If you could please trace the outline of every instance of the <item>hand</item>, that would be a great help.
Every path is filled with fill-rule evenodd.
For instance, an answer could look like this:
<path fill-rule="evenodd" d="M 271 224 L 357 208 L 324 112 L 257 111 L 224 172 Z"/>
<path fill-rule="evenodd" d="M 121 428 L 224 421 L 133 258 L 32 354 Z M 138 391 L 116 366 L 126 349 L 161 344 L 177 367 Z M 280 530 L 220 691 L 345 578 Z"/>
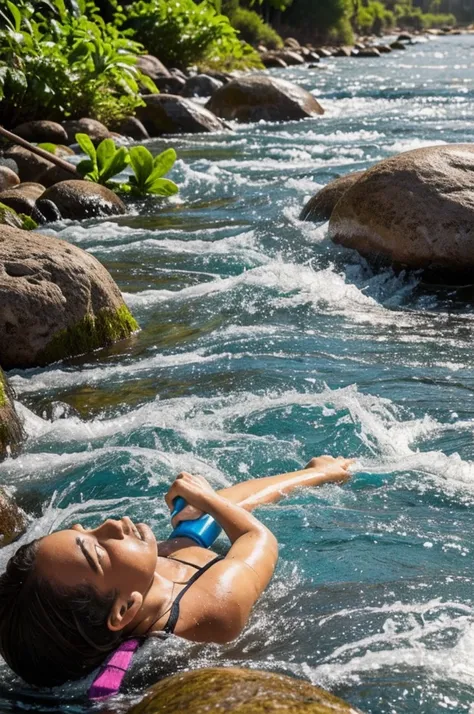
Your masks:
<path fill-rule="evenodd" d="M 174 500 L 179 496 L 185 499 L 188 505 L 173 518 L 172 523 L 174 527 L 181 521 L 199 518 L 202 514 L 206 512 L 209 495 L 214 495 L 215 492 L 206 479 L 199 475 L 193 475 L 187 472 L 181 472 L 173 483 L 165 497 L 166 502 L 171 512 L 174 508 Z"/>
<path fill-rule="evenodd" d="M 351 474 L 349 470 L 350 466 L 355 463 L 355 459 L 349 459 L 342 457 L 335 458 L 328 455 L 323 455 L 323 456 L 312 458 L 305 467 L 305 469 L 315 470 L 327 475 L 329 480 L 336 482 L 345 482 L 351 478 Z"/>

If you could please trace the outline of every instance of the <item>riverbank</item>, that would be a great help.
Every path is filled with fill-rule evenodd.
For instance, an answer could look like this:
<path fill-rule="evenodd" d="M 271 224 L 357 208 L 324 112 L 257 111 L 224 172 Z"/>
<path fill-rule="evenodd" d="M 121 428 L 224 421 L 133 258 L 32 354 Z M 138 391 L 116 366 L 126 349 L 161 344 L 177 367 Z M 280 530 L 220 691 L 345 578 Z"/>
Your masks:
<path fill-rule="evenodd" d="M 233 125 L 232 132 L 156 138 L 147 144 L 154 154 L 171 145 L 180 156 L 171 176 L 180 186 L 180 194 L 158 209 L 153 199 L 131 204 L 128 217 L 59 222 L 44 229 L 92 253 L 108 267 L 142 328 L 141 334 L 100 352 L 46 368 L 10 372 L 29 437 L 21 457 L 0 464 L 0 482 L 16 487 L 19 500 L 34 517 L 27 538 L 79 520 L 86 525 L 123 512 L 151 523 L 159 535 L 168 533 L 169 522 L 160 498 L 173 475 L 182 469 L 204 473 L 216 485 L 296 466 L 319 452 L 355 454 L 361 461 L 354 483 L 300 496 L 259 513 L 281 541 L 281 559 L 274 583 L 257 609 L 248 632 L 224 649 L 187 647 L 172 641 L 151 643 L 138 664 L 146 680 L 156 676 L 157 668 L 211 664 L 261 667 L 300 676 L 326 687 L 369 714 L 398 712 L 469 711 L 474 694 L 474 679 L 469 665 L 472 646 L 472 506 L 474 475 L 471 345 L 473 329 L 472 312 L 464 291 L 424 289 L 417 274 L 395 276 L 390 270 L 374 272 L 355 254 L 331 245 L 324 225 L 316 228 L 297 219 L 306 200 L 332 179 L 402 151 L 439 142 L 473 142 L 473 37 L 438 38 L 384 58 L 329 58 L 327 71 L 296 67 L 269 71 L 312 92 L 327 111 L 323 117 L 281 124 Z M 78 689 L 66 688 L 41 702 L 1 667 L 1 711 L 45 709 L 85 711 Z M 0 553 L 3 565 L 11 549 Z"/>

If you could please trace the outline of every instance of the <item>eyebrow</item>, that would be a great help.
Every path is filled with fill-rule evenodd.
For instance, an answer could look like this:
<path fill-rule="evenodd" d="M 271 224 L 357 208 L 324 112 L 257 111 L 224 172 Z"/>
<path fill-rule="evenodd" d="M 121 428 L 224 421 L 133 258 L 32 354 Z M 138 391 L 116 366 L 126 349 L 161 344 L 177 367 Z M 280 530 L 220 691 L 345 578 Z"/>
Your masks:
<path fill-rule="evenodd" d="M 83 539 L 77 536 L 76 541 L 77 545 L 79 546 L 81 550 L 89 565 L 95 573 L 98 573 L 99 571 L 97 564 L 85 546 Z"/>

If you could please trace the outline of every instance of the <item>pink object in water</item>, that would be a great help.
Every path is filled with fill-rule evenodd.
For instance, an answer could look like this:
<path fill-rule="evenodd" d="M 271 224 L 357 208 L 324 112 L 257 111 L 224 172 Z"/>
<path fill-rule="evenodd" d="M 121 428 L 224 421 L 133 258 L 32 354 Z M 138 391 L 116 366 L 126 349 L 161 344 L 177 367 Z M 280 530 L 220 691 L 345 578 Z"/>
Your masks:
<path fill-rule="evenodd" d="M 131 639 L 122 643 L 109 659 L 93 682 L 88 692 L 89 699 L 94 700 L 104 699 L 118 693 L 125 674 L 130 667 L 133 656 L 140 643 L 138 639 Z"/>

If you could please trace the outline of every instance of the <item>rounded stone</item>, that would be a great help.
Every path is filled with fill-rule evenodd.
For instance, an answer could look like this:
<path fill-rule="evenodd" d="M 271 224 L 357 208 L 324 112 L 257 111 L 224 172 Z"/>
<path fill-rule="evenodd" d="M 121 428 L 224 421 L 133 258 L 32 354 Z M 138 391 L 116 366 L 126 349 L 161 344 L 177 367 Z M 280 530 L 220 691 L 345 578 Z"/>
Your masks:
<path fill-rule="evenodd" d="M 0 202 L 11 208 L 17 213 L 21 213 L 41 222 L 41 215 L 38 214 L 38 210 L 36 206 L 36 201 L 45 192 L 45 187 L 39 184 L 31 182 L 17 185 L 18 186 L 0 193 Z"/>
<path fill-rule="evenodd" d="M 331 714 L 359 714 L 357 710 L 342 700 L 323 690 L 307 682 L 278 674 L 253 670 L 232 668 L 209 668 L 176 674 L 159 682 L 148 690 L 143 700 L 129 710 L 127 714 L 181 714 L 186 711 L 195 714 L 218 714 L 222 712 L 240 714 Z"/>
<path fill-rule="evenodd" d="M 22 138 L 28 141 L 38 143 L 46 143 L 63 144 L 67 139 L 67 134 L 64 128 L 59 124 L 55 122 L 44 120 L 37 120 L 23 123 L 15 128 L 13 132 Z"/>
<path fill-rule="evenodd" d="M 53 202 L 57 207 L 62 217 L 66 219 L 80 220 L 84 218 L 100 216 L 122 215 L 126 213 L 125 205 L 119 197 L 108 188 L 92 182 L 79 180 L 67 180 L 56 184 L 46 190 L 41 198 Z"/>
<path fill-rule="evenodd" d="M 24 438 L 24 433 L 21 421 L 14 407 L 13 396 L 4 373 L 0 367 L 0 460 L 17 452 Z M 18 529 L 24 525 L 23 515 L 4 491 L 0 487 L 0 545 L 6 545 L 1 539 L 2 534 L 6 539 L 9 533 L 12 537 L 18 533 Z"/>
<path fill-rule="evenodd" d="M 414 268 L 429 268 L 460 272 L 472 271 L 474 267 L 474 144 L 454 144 L 416 149 L 381 161 L 370 169 L 345 192 L 334 209 L 329 226 L 329 234 L 333 241 L 355 249 L 365 256 L 388 261 Z"/>
<path fill-rule="evenodd" d="M 6 166 L 0 166 L 0 192 L 11 188 L 19 184 L 20 182 L 19 176 L 11 169 Z"/>
<path fill-rule="evenodd" d="M 137 116 L 144 125 L 151 136 L 160 136 L 164 134 L 191 133 L 199 133 L 219 131 L 223 131 L 227 128 L 224 123 L 210 111 L 189 99 L 180 96 L 161 94 L 143 96 L 146 106 L 137 108 Z"/>
<path fill-rule="evenodd" d="M 304 64 L 305 60 L 303 56 L 298 52 L 291 50 L 277 50 L 273 52 L 274 55 L 285 62 L 287 66 L 295 66 Z"/>
<path fill-rule="evenodd" d="M 285 80 L 264 75 L 250 75 L 237 78 L 217 91 L 205 106 L 221 118 L 244 122 L 297 120 L 323 114 L 324 110 L 312 95 L 300 87 Z"/>
<path fill-rule="evenodd" d="M 137 141 L 142 141 L 150 138 L 148 133 L 146 129 L 142 123 L 135 117 L 127 117 L 118 125 L 117 129 L 120 134 L 126 137 L 129 137 Z"/>
<path fill-rule="evenodd" d="M 183 96 L 190 97 L 196 96 L 203 97 L 209 97 L 216 91 L 223 86 L 223 82 L 216 79 L 205 74 L 199 74 L 187 79 L 185 86 L 182 92 Z"/>
<path fill-rule="evenodd" d="M 139 327 L 125 305 L 119 289 L 107 271 L 90 253 L 57 238 L 0 225 L 0 364 L 7 369 L 40 366 L 97 349 L 129 336 Z"/>
<path fill-rule="evenodd" d="M 155 84 L 158 89 L 161 93 L 175 95 L 181 94 L 186 84 L 186 80 L 181 77 L 177 76 L 171 76 L 167 77 L 159 77 L 155 80 Z"/>
<path fill-rule="evenodd" d="M 28 521 L 26 514 L 16 503 L 12 495 L 4 488 L 0 486 L 0 547 L 4 547 L 10 543 L 16 538 L 25 532 Z M 0 419 L 0 431 L 2 426 Z"/>
<path fill-rule="evenodd" d="M 43 174 L 54 167 L 53 163 L 42 157 L 37 155 L 26 149 L 20 146 L 13 146 L 5 154 L 6 158 L 14 160 L 18 168 L 18 173 L 19 177 L 22 182 L 34 182 L 41 181 Z"/>
<path fill-rule="evenodd" d="M 66 120 L 62 125 L 66 132 L 67 136 L 67 141 L 61 142 L 64 143 L 72 144 L 76 143 L 75 135 L 78 133 L 83 133 L 88 135 L 94 144 L 98 144 L 104 139 L 111 137 L 111 133 L 105 125 L 95 119 L 87 118 L 83 118 L 76 120 Z"/>
<path fill-rule="evenodd" d="M 263 64 L 266 68 L 285 68 L 289 65 L 280 57 L 270 52 L 265 52 L 267 53 L 262 53 L 260 57 Z"/>
<path fill-rule="evenodd" d="M 155 80 L 159 77 L 171 77 L 170 73 L 168 70 L 159 59 L 151 55 L 139 55 L 137 58 L 137 66 L 142 73 L 154 80 Z"/>
<path fill-rule="evenodd" d="M 334 180 L 318 191 L 307 203 L 303 209 L 299 220 L 317 222 L 328 221 L 336 204 L 344 194 L 365 172 L 359 171 L 341 177 Z"/>

